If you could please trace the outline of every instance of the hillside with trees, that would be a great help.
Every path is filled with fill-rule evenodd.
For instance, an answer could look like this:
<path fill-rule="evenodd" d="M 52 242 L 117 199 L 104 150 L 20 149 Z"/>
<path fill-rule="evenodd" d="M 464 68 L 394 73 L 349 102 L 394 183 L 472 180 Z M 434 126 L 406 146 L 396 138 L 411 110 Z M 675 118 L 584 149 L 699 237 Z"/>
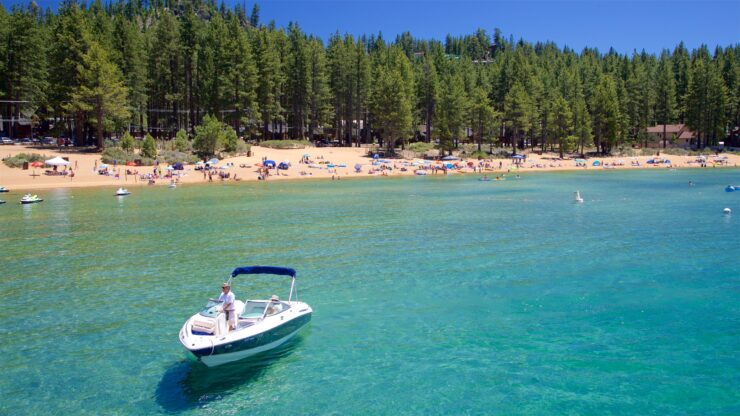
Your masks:
<path fill-rule="evenodd" d="M 646 140 L 645 127 L 661 124 L 684 123 L 697 134 L 697 147 L 716 145 L 740 126 L 740 44 L 688 50 L 682 43 L 657 55 L 636 51 L 629 55 L 586 48 L 580 52 L 550 43 L 532 43 L 505 37 L 498 29 L 491 34 L 481 29 L 461 38 L 449 35 L 443 41 L 419 39 L 406 32 L 389 41 L 377 34 L 356 37 L 336 33 L 326 42 L 301 30 L 298 22 L 282 29 L 260 20 L 258 4 L 248 11 L 239 5 L 231 8 L 204 0 L 143 0 L 82 3 L 66 0 L 54 12 L 31 5 L 9 9 L 0 8 L 0 107 L 7 132 L 13 118 L 29 119 L 40 133 L 73 138 L 78 145 L 104 146 L 106 137 L 130 135 L 175 140 L 176 135 L 194 137 L 200 125 L 216 121 L 229 126 L 245 141 L 327 139 L 349 146 L 375 142 L 389 149 L 415 142 L 431 142 L 443 150 L 453 150 L 461 141 L 518 149 L 527 148 L 569 152 L 591 149 L 606 153 L 623 146 L 639 145 Z"/>

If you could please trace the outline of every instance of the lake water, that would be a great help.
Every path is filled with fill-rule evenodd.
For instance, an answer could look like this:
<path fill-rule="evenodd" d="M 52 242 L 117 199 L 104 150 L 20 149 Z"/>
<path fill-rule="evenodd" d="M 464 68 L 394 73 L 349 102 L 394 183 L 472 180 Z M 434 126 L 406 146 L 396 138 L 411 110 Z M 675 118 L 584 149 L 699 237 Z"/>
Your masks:
<path fill-rule="evenodd" d="M 47 201 L 30 207 L 17 205 L 20 194 L 3 194 L 8 203 L 0 208 L 0 414 L 185 414 L 594 414 L 739 414 L 740 406 L 740 192 L 724 193 L 726 184 L 740 184 L 740 169 L 529 174 L 499 182 L 480 182 L 469 176 L 197 185 L 174 188 L 132 188 L 133 195 L 118 200 L 111 189 L 55 190 L 40 192 Z M 181 324 L 215 294 L 234 267 L 257 264 L 293 267 L 298 271 L 298 296 L 314 308 L 313 322 L 281 350 L 250 360 L 210 369 L 188 359 L 177 338 Z M 239 299 L 288 294 L 288 278 L 247 276 L 237 279 L 233 289 Z M 580 190 L 586 203 L 573 204 L 574 190 Z M 734 216 L 723 216 L 724 207 L 733 208 Z"/>

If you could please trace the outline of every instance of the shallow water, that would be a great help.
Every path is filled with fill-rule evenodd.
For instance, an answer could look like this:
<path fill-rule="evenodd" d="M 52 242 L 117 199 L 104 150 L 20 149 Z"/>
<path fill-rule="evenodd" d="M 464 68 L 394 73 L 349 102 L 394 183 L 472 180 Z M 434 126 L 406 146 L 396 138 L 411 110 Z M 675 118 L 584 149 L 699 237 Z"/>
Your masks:
<path fill-rule="evenodd" d="M 470 176 L 258 183 L 132 189 L 133 195 L 119 200 L 112 189 L 43 191 L 44 204 L 17 206 L 18 194 L 3 195 L 9 203 L 0 207 L 0 392 L 0 414 L 261 414 L 278 411 L 287 414 L 731 414 L 740 413 L 740 301 L 740 192 L 726 193 L 723 186 L 740 183 L 740 170 L 641 171 L 529 174 L 502 182 L 480 182 Z M 187 359 L 177 339 L 181 324 L 213 295 L 234 267 L 254 264 L 286 266 L 297 269 L 299 297 L 314 307 L 313 321 L 294 341 L 270 354 L 211 370 Z M 282 277 L 239 277 L 233 289 L 239 298 L 287 294 L 290 282 Z M 586 203 L 574 205 L 572 192 L 579 189 Z M 722 215 L 725 206 L 733 209 L 735 216 Z"/>

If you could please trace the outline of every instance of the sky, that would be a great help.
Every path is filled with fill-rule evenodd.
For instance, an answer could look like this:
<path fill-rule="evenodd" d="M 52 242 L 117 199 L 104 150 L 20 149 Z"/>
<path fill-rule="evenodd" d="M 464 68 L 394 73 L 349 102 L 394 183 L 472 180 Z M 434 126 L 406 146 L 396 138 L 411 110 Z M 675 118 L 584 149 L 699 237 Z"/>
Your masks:
<path fill-rule="evenodd" d="M 630 54 L 634 50 L 658 53 L 665 48 L 672 49 L 682 40 L 690 50 L 706 43 L 712 51 L 715 45 L 726 46 L 740 43 L 740 0 L 710 1 L 690 1 L 686 0 L 656 1 L 577 0 L 569 1 L 506 1 L 488 0 L 472 1 L 426 0 L 369 1 L 363 0 L 263 0 L 257 2 L 261 8 L 260 19 L 263 24 L 273 20 L 280 27 L 285 27 L 290 22 L 297 22 L 304 31 L 326 39 L 337 31 L 354 35 L 382 33 L 386 40 L 394 40 L 397 34 L 408 31 L 416 38 L 443 40 L 447 34 L 459 36 L 472 33 L 480 27 L 492 36 L 494 28 L 499 28 L 507 38 L 512 35 L 516 41 L 521 38 L 529 42 L 548 41 L 580 51 L 585 47 L 595 47 L 604 53 L 612 46 L 619 52 Z M 250 12 L 255 0 L 225 0 L 227 5 L 244 4 Z M 55 7 L 59 0 L 36 0 L 41 7 Z M 2 0 L 3 6 L 25 2 L 25 0 Z"/>

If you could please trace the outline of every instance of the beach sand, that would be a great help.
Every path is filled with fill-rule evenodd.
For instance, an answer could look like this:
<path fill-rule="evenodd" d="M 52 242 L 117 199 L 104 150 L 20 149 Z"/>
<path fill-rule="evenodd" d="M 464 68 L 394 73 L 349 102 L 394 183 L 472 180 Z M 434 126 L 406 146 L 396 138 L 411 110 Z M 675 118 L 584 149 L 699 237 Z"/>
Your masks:
<path fill-rule="evenodd" d="M 400 171 L 404 161 L 413 162 L 409 159 L 389 159 L 389 166 L 395 166 L 394 170 L 369 174 L 374 167 L 372 158 L 368 157 L 366 148 L 335 147 L 295 149 L 274 149 L 252 146 L 252 157 L 240 156 L 223 159 L 217 166 L 232 162 L 234 166 L 224 170 L 242 181 L 258 181 L 258 166 L 265 157 L 276 162 L 288 161 L 292 164 L 289 170 L 271 174 L 267 181 L 312 178 L 330 180 L 334 177 L 344 179 L 360 177 L 414 175 L 415 166 L 406 166 L 406 172 Z M 109 171 L 118 172 L 118 177 L 99 175 L 93 168 L 101 164 L 100 153 L 80 153 L 75 150 L 48 149 L 15 145 L 0 146 L 0 157 L 4 158 L 19 153 L 38 153 L 53 157 L 57 156 L 68 157 L 75 174 L 73 179 L 68 176 L 44 176 L 45 167 L 23 169 L 9 167 L 0 163 L 0 186 L 4 186 L 13 191 L 33 190 L 66 187 L 128 187 L 147 185 L 147 181 L 125 173 L 126 169 L 137 170 L 139 174 L 152 173 L 153 166 L 128 167 L 124 166 L 110 167 Z M 487 162 L 496 169 L 484 169 L 484 173 L 493 177 L 510 171 L 520 173 L 543 171 L 582 170 L 593 171 L 607 168 L 620 169 L 666 169 L 665 164 L 658 167 L 646 163 L 654 156 L 594 158 L 586 159 L 586 167 L 577 167 L 575 159 L 557 160 L 558 154 L 525 153 L 528 159 L 517 168 L 511 159 L 492 159 Z M 204 183 L 208 182 L 201 171 L 196 171 L 194 165 L 186 165 L 178 184 Z M 700 167 L 694 156 L 661 155 L 671 161 L 674 168 Z M 726 158 L 724 166 L 737 167 L 740 162 L 740 155 L 722 154 Z M 477 168 L 479 160 L 468 159 L 460 161 L 443 162 L 468 165 L 471 161 Z M 309 154 L 314 167 L 299 162 L 305 154 Z M 473 168 L 451 170 L 453 174 L 474 173 Z M 171 179 L 161 178 L 156 181 L 156 186 L 169 184 Z M 331 169 L 326 167 L 327 163 L 347 165 Z M 362 164 L 362 173 L 355 173 L 355 164 Z M 595 160 L 601 161 L 602 166 L 592 166 Z M 220 182 L 219 176 L 213 176 L 213 182 Z M 639 167 L 631 165 L 639 161 Z M 622 166 L 613 166 L 622 162 Z"/>

